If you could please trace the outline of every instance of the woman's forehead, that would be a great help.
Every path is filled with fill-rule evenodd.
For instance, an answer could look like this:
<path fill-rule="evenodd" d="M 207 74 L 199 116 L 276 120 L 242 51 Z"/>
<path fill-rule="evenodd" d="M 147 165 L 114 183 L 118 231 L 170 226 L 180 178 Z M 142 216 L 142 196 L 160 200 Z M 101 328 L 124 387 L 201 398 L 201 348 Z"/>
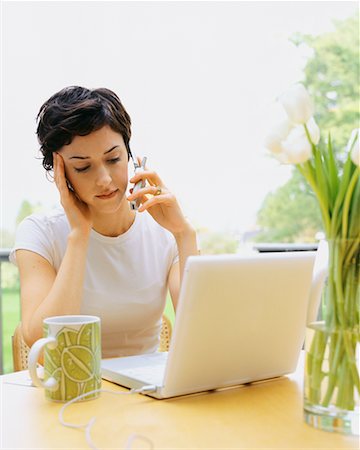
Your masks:
<path fill-rule="evenodd" d="M 70 144 L 63 146 L 61 150 L 62 154 L 68 158 L 79 156 L 89 157 L 96 156 L 100 156 L 110 152 L 115 149 L 119 151 L 124 150 L 126 151 L 126 147 L 123 138 L 121 134 L 112 130 L 110 127 L 106 126 L 85 136 L 75 136 Z"/>

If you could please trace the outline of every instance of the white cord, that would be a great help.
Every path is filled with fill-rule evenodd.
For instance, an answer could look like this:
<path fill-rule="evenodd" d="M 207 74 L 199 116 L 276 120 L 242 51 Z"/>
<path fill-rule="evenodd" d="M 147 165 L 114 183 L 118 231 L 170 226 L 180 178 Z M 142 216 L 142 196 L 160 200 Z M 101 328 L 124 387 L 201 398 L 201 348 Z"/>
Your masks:
<path fill-rule="evenodd" d="M 149 385 L 151 386 L 144 386 L 139 389 L 131 389 L 130 391 L 122 392 L 115 392 L 111 390 L 107 389 L 96 389 L 80 395 L 69 401 L 63 405 L 59 412 L 59 420 L 62 425 L 67 427 L 79 429 L 84 427 L 86 440 L 89 447 L 94 450 L 100 450 L 94 443 L 91 437 L 91 429 L 95 423 L 96 417 L 91 418 L 88 423 L 84 424 L 75 424 L 68 422 L 64 421 L 64 412 L 67 407 L 76 402 L 86 397 L 95 393 L 102 392 L 109 393 L 115 395 L 129 395 L 137 393 L 145 393 L 152 392 L 156 390 L 156 386 Z M 148 444 L 150 450 L 154 450 L 154 445 L 152 441 L 147 437 L 137 433 L 134 433 L 129 436 L 125 445 L 124 450 L 130 450 L 133 448 L 133 444 L 135 440 L 141 440 Z"/>

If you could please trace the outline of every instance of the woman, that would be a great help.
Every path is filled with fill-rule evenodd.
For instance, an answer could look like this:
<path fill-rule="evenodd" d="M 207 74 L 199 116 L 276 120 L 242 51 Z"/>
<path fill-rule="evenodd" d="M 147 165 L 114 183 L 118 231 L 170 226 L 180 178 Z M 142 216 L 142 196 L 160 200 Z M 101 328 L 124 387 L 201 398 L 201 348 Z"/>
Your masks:
<path fill-rule="evenodd" d="M 185 218 L 174 196 L 155 172 L 147 168 L 130 179 L 131 183 L 146 181 L 145 187 L 126 195 L 128 184 L 128 166 L 132 156 L 129 144 L 131 133 L 130 118 L 116 94 L 105 88 L 90 90 L 82 87 L 70 86 L 58 92 L 42 105 L 38 115 L 37 134 L 43 156 L 43 165 L 48 172 L 53 169 L 55 182 L 60 194 L 62 208 L 45 215 L 34 214 L 28 217 L 19 225 L 15 246 L 11 253 L 11 260 L 17 264 L 20 272 L 22 323 L 25 342 L 30 345 L 42 335 L 42 322 L 45 317 L 69 314 L 88 314 L 100 316 L 102 325 L 102 356 L 109 357 L 151 352 L 157 349 L 162 318 L 168 287 L 175 310 L 186 257 L 197 254 L 195 231 Z M 138 212 L 130 208 L 130 202 L 138 201 L 140 205 Z"/>

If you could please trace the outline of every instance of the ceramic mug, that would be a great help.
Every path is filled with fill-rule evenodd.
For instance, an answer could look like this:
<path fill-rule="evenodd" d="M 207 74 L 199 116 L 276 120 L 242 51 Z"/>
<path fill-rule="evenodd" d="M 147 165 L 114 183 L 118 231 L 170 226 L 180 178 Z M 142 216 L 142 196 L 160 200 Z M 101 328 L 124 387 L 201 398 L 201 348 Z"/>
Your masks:
<path fill-rule="evenodd" d="M 61 402 L 66 402 L 82 394 L 101 388 L 101 349 L 100 318 L 95 316 L 79 315 L 65 315 L 46 318 L 43 322 L 44 337 L 34 343 L 29 353 L 28 364 L 30 375 L 34 384 L 45 389 L 45 394 L 48 399 Z M 42 349 L 44 349 L 44 379 L 39 378 L 36 366 Z M 99 392 L 90 394 L 83 399 L 86 400 L 98 397 Z"/>

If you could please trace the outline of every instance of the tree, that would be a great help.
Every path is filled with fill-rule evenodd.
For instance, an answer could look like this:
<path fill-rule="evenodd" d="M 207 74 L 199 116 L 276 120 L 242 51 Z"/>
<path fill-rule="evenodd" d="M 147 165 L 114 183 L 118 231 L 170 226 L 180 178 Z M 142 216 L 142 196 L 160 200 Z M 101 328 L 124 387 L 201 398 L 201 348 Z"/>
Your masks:
<path fill-rule="evenodd" d="M 13 245 L 15 241 L 15 237 L 14 233 L 9 231 L 5 229 L 0 229 L 0 248 L 11 248 Z"/>
<path fill-rule="evenodd" d="M 238 240 L 227 233 L 223 232 L 211 232 L 203 232 L 198 234 L 200 238 L 201 244 L 201 254 L 223 254 L 236 253 L 238 248 L 239 243 Z"/>
<path fill-rule="evenodd" d="M 330 131 L 333 146 L 340 156 L 350 136 L 351 130 L 359 126 L 360 114 L 359 108 L 360 92 L 359 77 L 360 73 L 359 56 L 359 19 L 357 15 L 342 21 L 335 22 L 335 31 L 324 34 L 316 37 L 307 35 L 294 35 L 291 40 L 298 46 L 306 46 L 312 49 L 312 55 L 308 60 L 304 70 L 304 78 L 303 82 L 315 102 L 315 118 L 320 127 L 322 134 L 322 139 L 327 140 Z M 258 213 L 257 223 L 263 230 L 256 236 L 255 240 L 272 242 L 279 241 L 287 242 L 315 240 L 315 233 L 321 229 L 317 203 L 311 192 L 304 187 L 304 181 L 295 168 L 292 177 L 287 183 L 266 197 Z"/>
<path fill-rule="evenodd" d="M 44 209 L 40 203 L 35 204 L 31 204 L 28 200 L 23 200 L 16 218 L 16 224 L 18 224 L 26 217 L 35 212 L 38 212 Z M 0 248 L 10 248 L 14 245 L 15 239 L 15 234 L 12 230 L 11 232 L 4 228 L 0 230 Z"/>
<path fill-rule="evenodd" d="M 26 217 L 32 214 L 32 213 L 41 211 L 43 208 L 41 204 L 39 203 L 35 204 L 31 204 L 28 200 L 23 200 L 22 204 L 21 205 L 16 219 L 16 223 L 18 224 Z"/>
<path fill-rule="evenodd" d="M 358 127 L 360 116 L 359 106 L 360 90 L 359 40 L 359 17 L 357 13 L 356 15 L 345 20 L 335 22 L 336 30 L 316 37 L 305 35 L 296 35 L 291 39 L 297 46 L 306 45 L 311 48 L 313 52 L 304 69 L 304 83 L 315 102 L 316 113 L 315 118 L 320 127 L 326 134 L 331 131 L 332 141 L 340 148 L 344 148 L 350 136 L 351 130 Z"/>
<path fill-rule="evenodd" d="M 322 225 L 320 212 L 314 197 L 300 173 L 295 172 L 286 184 L 273 193 L 270 193 L 265 199 L 258 215 L 257 221 L 262 231 L 253 239 L 258 242 L 312 242 L 316 233 L 322 230 Z"/>

